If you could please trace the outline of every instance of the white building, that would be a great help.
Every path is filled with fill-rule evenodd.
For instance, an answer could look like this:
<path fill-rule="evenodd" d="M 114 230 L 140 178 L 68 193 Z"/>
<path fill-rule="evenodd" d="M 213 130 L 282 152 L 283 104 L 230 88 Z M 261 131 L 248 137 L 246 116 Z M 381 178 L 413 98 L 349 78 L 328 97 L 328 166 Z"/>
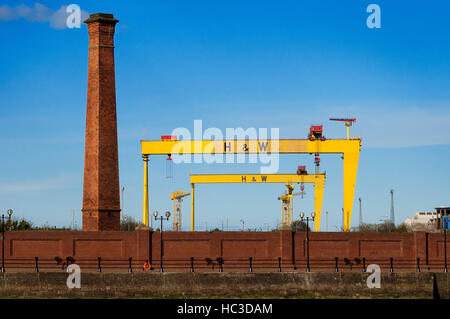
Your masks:
<path fill-rule="evenodd" d="M 418 212 L 411 218 L 412 217 L 407 217 L 404 222 L 404 223 L 410 230 L 417 231 L 436 231 L 437 227 L 438 217 L 438 213 L 436 212 Z"/>

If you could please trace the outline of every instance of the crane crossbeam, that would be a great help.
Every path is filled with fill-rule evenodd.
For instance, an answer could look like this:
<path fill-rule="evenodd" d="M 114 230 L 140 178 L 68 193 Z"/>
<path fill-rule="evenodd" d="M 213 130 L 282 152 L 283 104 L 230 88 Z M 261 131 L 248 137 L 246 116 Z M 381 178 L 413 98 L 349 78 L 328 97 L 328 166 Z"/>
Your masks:
<path fill-rule="evenodd" d="M 190 140 L 174 141 L 170 140 L 166 141 L 141 141 L 141 150 L 143 155 L 192 154 L 249 154 L 268 153 L 277 154 L 320 153 L 342 153 L 359 151 L 361 144 L 361 139 L 357 138 L 349 139 L 331 139 L 321 140 L 295 139 L 265 140 Z"/>
<path fill-rule="evenodd" d="M 204 183 L 303 183 L 314 183 L 318 180 L 325 179 L 325 174 L 306 174 L 302 175 L 292 174 L 215 174 L 195 175 L 191 175 L 190 178 L 191 183 L 197 184 Z"/>

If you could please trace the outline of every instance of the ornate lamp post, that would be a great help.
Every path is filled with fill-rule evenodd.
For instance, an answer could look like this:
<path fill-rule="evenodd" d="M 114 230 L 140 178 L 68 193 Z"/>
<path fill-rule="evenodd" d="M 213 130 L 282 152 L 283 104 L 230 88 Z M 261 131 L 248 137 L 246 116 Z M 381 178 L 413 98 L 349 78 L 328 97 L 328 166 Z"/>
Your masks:
<path fill-rule="evenodd" d="M 310 272 L 309 253 L 309 241 L 310 243 L 309 236 L 309 217 L 306 217 L 306 224 L 307 228 L 306 229 L 307 235 L 306 239 L 307 247 L 307 266 L 306 271 L 309 272 Z M 302 222 L 304 218 L 305 217 L 303 212 L 302 212 L 299 214 L 300 216 Z M 311 213 L 312 221 L 314 221 L 316 214 L 315 216 L 315 212 L 313 212 Z"/>
<path fill-rule="evenodd" d="M 157 211 L 153 212 L 153 213 L 155 220 L 157 220 L 159 219 L 161 221 L 160 234 L 160 272 L 163 272 L 163 242 L 162 238 L 163 230 L 163 220 L 169 220 L 170 215 L 171 215 L 169 211 L 166 211 L 165 216 L 160 216 L 158 219 L 158 212 Z"/>
<path fill-rule="evenodd" d="M 5 231 L 5 217 L 3 213 L 2 216 L 2 263 L 1 272 L 5 272 L 5 260 L 4 255 L 5 247 L 4 249 Z M 7 212 L 8 216 L 8 220 L 10 220 L 11 216 L 13 213 L 14 212 L 10 209 L 8 209 Z"/>

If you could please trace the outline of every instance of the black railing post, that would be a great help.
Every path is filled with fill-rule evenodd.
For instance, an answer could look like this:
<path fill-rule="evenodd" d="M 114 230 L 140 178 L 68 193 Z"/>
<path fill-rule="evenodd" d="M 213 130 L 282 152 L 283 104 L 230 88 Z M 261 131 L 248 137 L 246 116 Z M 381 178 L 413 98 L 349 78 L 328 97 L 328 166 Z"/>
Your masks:
<path fill-rule="evenodd" d="M 223 272 L 223 259 L 221 256 L 219 259 L 219 272 Z"/>
<path fill-rule="evenodd" d="M 194 272 L 194 257 L 190 257 L 190 272 Z"/>
<path fill-rule="evenodd" d="M 394 272 L 393 265 L 393 257 L 390 257 L 390 272 Z"/>
<path fill-rule="evenodd" d="M 38 263 L 38 257 L 35 257 L 35 272 L 39 272 Z"/>
<path fill-rule="evenodd" d="M 281 266 L 281 257 L 278 257 L 278 272 L 281 272 L 282 271 Z"/>
<path fill-rule="evenodd" d="M 252 257 L 249 257 L 249 272 L 253 272 Z"/>
<path fill-rule="evenodd" d="M 421 258 L 417 257 L 417 272 L 420 272 L 420 259 Z"/>
<path fill-rule="evenodd" d="M 131 273 L 132 271 L 132 257 L 129 257 L 129 265 L 128 272 Z"/>
<path fill-rule="evenodd" d="M 338 265 L 338 257 L 335 257 L 335 272 L 339 272 Z"/>
<path fill-rule="evenodd" d="M 97 272 L 101 272 L 102 271 L 101 268 L 101 257 L 98 257 L 98 265 Z"/>
<path fill-rule="evenodd" d="M 365 274 L 366 270 L 366 259 L 364 256 L 362 260 L 363 264 L 363 268 L 362 272 L 364 272 Z"/>

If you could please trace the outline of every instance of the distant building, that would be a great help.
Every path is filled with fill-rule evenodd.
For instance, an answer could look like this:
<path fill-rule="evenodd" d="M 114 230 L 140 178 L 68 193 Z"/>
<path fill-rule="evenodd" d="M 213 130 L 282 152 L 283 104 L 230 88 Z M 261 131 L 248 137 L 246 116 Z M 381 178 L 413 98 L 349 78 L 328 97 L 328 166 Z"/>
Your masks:
<path fill-rule="evenodd" d="M 437 213 L 438 219 L 437 226 L 438 228 L 442 228 L 442 217 L 449 217 L 450 215 L 450 207 L 446 207 L 442 206 L 441 207 L 435 208 Z"/>
<path fill-rule="evenodd" d="M 442 207 L 436 208 L 436 212 L 418 212 L 411 218 L 409 217 L 405 219 L 404 223 L 410 230 L 415 231 L 436 231 L 442 227 L 442 217 L 446 216 L 450 216 L 450 207 Z"/>
<path fill-rule="evenodd" d="M 441 207 L 435 208 L 437 213 L 440 214 L 442 215 L 440 216 L 450 216 L 450 207 L 446 207 L 442 206 Z"/>
<path fill-rule="evenodd" d="M 415 231 L 434 231 L 437 229 L 438 221 L 438 213 L 436 212 L 418 212 L 412 217 L 407 217 L 404 222 L 404 223 L 410 230 Z"/>

